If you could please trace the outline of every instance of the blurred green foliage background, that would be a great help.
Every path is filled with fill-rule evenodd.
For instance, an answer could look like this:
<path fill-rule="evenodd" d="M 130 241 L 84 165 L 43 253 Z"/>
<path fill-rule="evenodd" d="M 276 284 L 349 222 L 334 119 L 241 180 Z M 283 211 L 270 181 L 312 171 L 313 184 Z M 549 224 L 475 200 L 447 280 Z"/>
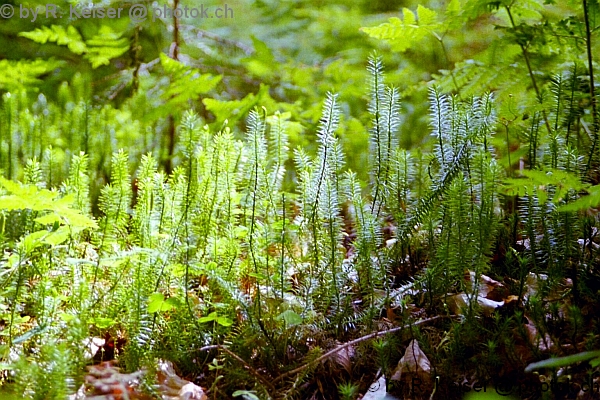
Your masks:
<path fill-rule="evenodd" d="M 343 143 L 351 157 L 349 166 L 366 178 L 366 149 L 368 145 L 367 88 L 366 66 L 368 55 L 378 48 L 389 68 L 390 81 L 405 92 L 403 113 L 406 123 L 401 135 L 403 146 L 421 145 L 427 133 L 425 88 L 433 73 L 442 68 L 451 68 L 432 37 L 419 50 L 402 55 L 393 53 L 360 31 L 360 27 L 377 24 L 399 14 L 401 7 L 415 7 L 416 2 L 390 1 L 239 1 L 231 2 L 205 1 L 201 4 L 210 10 L 225 4 L 233 11 L 233 18 L 183 18 L 177 22 L 179 31 L 175 40 L 173 19 L 148 20 L 136 26 L 128 17 L 117 19 L 69 19 L 69 7 L 82 7 L 86 2 L 57 2 L 65 17 L 57 20 L 40 16 L 33 22 L 28 18 L 18 18 L 19 7 L 43 9 L 46 3 L 41 1 L 12 2 L 17 14 L 0 25 L 0 61 L 5 72 L 0 80 L 0 90 L 4 92 L 27 91 L 28 97 L 34 100 L 40 95 L 65 107 L 68 102 L 84 102 L 93 107 L 109 105 L 126 111 L 128 121 L 138 120 L 149 129 L 139 129 L 138 135 L 150 134 L 152 146 L 146 150 L 162 153 L 163 162 L 166 157 L 164 139 L 169 128 L 166 116 L 173 115 L 176 120 L 186 108 L 196 109 L 206 122 L 222 125 L 231 111 L 237 111 L 238 121 L 227 121 L 243 129 L 246 112 L 256 105 L 265 106 L 271 113 L 277 109 L 290 112 L 292 120 L 297 122 L 292 130 L 292 147 L 314 148 L 314 129 L 318 121 L 322 101 L 328 91 L 339 93 L 345 116 L 342 121 Z M 178 59 L 198 73 L 223 77 L 212 90 L 186 99 L 183 103 L 165 105 L 165 94 L 173 83 L 158 61 L 161 53 L 172 55 L 173 42 L 178 41 Z M 95 7 L 123 7 L 128 12 L 131 2 L 95 1 Z M 95 53 L 77 51 L 77 43 L 85 43 L 107 59 L 99 61 L 91 56 Z M 175 5 L 171 2 L 147 2 L 136 2 L 149 8 Z M 43 28 L 51 34 L 26 37 L 23 32 L 34 32 Z M 178 6 L 200 6 L 197 2 L 183 1 Z M 47 143 L 59 148 L 66 145 L 55 139 Z M 215 99 L 209 108 L 202 100 Z M 102 135 L 106 133 L 95 131 L 91 135 Z"/>
<path fill-rule="evenodd" d="M 585 61 L 582 3 L 573 1 L 558 2 L 538 0 L 368 1 L 317 1 L 313 0 L 257 1 L 205 1 L 199 3 L 186 0 L 129 2 L 107 0 L 93 2 L 94 7 L 123 7 L 122 18 L 76 18 L 68 11 L 91 5 L 80 1 L 57 1 L 62 18 L 18 18 L 20 8 L 45 8 L 45 1 L 8 1 L 16 13 L 0 25 L 0 92 L 25 92 L 29 101 L 36 101 L 40 110 L 52 103 L 63 109 L 73 109 L 75 104 L 86 104 L 86 113 L 106 107 L 117 109 L 127 134 L 117 132 L 105 142 L 115 149 L 141 143 L 140 152 L 154 152 L 169 172 L 177 158 L 175 127 L 186 109 L 195 109 L 205 122 L 219 128 L 227 124 L 241 133 L 248 110 L 263 105 L 268 112 L 287 111 L 292 122 L 291 147 L 315 148 L 315 130 L 323 100 L 328 92 L 338 93 L 343 115 L 339 130 L 350 168 L 367 181 L 366 164 L 370 122 L 366 109 L 368 86 L 365 66 L 369 55 L 375 51 L 382 55 L 389 83 L 399 88 L 402 96 L 402 120 L 399 137 L 402 148 L 426 147 L 429 139 L 427 87 L 435 83 L 444 91 L 465 97 L 493 90 L 500 101 L 501 119 L 517 125 L 518 120 L 544 107 L 543 91 L 553 77 L 573 63 Z M 136 3 L 150 9 L 205 7 L 210 18 L 149 18 L 136 24 L 126 15 Z M 5 100 L 0 136 L 0 168 L 7 172 L 9 159 L 21 164 L 37 153 L 24 150 L 17 152 L 7 143 L 9 119 Z M 40 148 L 52 145 L 56 151 L 67 148 L 72 153 L 87 149 L 83 140 L 72 140 L 77 133 L 58 132 L 56 137 L 43 138 Z M 86 126 L 79 137 L 108 135 L 100 125 Z M 212 18 L 217 7 L 226 7 L 231 11 L 227 18 Z M 589 2 L 594 24 L 598 13 L 597 2 Z M 168 67 L 161 53 L 179 61 Z M 12 177 L 18 177 L 18 168 L 11 165 Z"/>

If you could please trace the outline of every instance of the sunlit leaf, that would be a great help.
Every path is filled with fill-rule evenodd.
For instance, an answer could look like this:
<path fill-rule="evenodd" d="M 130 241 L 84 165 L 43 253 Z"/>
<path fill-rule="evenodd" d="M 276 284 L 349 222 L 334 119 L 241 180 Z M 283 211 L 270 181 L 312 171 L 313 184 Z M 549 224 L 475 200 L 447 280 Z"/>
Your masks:
<path fill-rule="evenodd" d="M 148 312 L 152 313 L 159 312 L 169 311 L 178 308 L 181 304 L 178 298 L 172 297 L 165 299 L 164 294 L 160 293 L 154 293 L 149 296 L 148 303 Z"/>
<path fill-rule="evenodd" d="M 546 368 L 556 368 L 571 365 L 580 362 L 587 361 L 593 359 L 600 358 L 600 351 L 587 351 L 564 357 L 552 358 L 545 360 L 529 364 L 525 369 L 525 372 L 529 372 L 533 371 L 537 369 Z"/>
<path fill-rule="evenodd" d="M 277 316 L 276 319 L 281 320 L 283 319 L 288 327 L 298 325 L 302 323 L 302 317 L 298 314 L 291 310 L 286 310 Z"/>
<path fill-rule="evenodd" d="M 117 322 L 113 319 L 111 318 L 99 317 L 95 317 L 97 318 L 92 318 L 90 319 L 90 323 L 94 325 L 98 328 L 101 329 L 105 329 L 109 328 L 115 324 Z"/>

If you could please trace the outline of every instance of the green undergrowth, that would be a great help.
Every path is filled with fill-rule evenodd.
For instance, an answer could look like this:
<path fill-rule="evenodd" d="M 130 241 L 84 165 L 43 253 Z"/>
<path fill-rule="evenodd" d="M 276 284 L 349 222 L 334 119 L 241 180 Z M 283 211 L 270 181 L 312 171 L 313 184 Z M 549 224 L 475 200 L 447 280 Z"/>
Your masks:
<path fill-rule="evenodd" d="M 370 82 L 369 183 L 362 182 L 347 167 L 339 136 L 340 109 L 336 95 L 326 97 L 316 136 L 316 154 L 288 147 L 289 114 L 257 108 L 249 113 L 243 138 L 229 128 L 210 129 L 192 112 L 185 113 L 178 128 L 177 166 L 167 176 L 152 153 L 141 155 L 135 142 L 111 155 L 105 186 L 94 168 L 107 157 L 100 143 L 86 142 L 87 152 L 71 154 L 31 144 L 31 150 L 40 154 L 23 165 L 18 180 L 0 179 L 0 327 L 0 355 L 5 375 L 26 397 L 39 399 L 64 398 L 82 385 L 87 364 L 114 357 L 125 371 L 153 368 L 158 358 L 171 360 L 182 375 L 206 388 L 212 398 L 228 398 L 237 390 L 253 391 L 259 398 L 350 398 L 366 391 L 380 370 L 388 379 L 390 392 L 407 389 L 389 380 L 410 339 L 416 339 L 443 383 L 437 394 L 458 397 L 452 384 L 461 378 L 488 380 L 507 377 L 522 382 L 525 365 L 544 356 L 599 348 L 597 315 L 599 274 L 596 241 L 597 217 L 584 194 L 598 192 L 588 178 L 598 163 L 586 157 L 594 137 L 582 137 L 571 121 L 587 119 L 566 105 L 581 92 L 572 82 L 579 77 L 566 73 L 553 80 L 553 106 L 546 116 L 554 128 L 547 133 L 541 110 L 534 113 L 520 133 L 520 169 L 496 155 L 504 140 L 493 93 L 464 99 L 429 89 L 432 152 L 400 149 L 397 134 L 401 122 L 399 90 L 385 85 L 381 60 L 374 56 L 369 63 Z M 122 124 L 121 136 L 137 125 L 115 110 L 96 111 L 51 109 L 41 132 L 55 134 L 86 115 L 108 125 Z M 400 332 L 361 342 L 323 361 L 318 357 L 345 342 L 395 326 L 407 327 Z M 485 275 L 503 284 L 494 310 L 479 300 Z M 91 337 L 103 338 L 110 344 L 94 356 L 89 354 Z M 295 175 L 295 191 L 284 190 L 285 174 Z M 464 295 L 464 306 L 452 306 L 457 294 Z M 412 327 L 414 322 L 435 317 L 431 322 Z M 2 137 L 2 155 L 10 143 Z M 18 106 L 5 97 L 5 107 Z"/>

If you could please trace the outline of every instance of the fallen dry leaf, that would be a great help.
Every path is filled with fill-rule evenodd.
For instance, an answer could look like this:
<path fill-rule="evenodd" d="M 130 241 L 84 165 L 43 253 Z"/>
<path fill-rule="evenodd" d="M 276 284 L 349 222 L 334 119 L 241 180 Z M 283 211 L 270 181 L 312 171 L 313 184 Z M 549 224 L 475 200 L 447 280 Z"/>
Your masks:
<path fill-rule="evenodd" d="M 85 348 L 84 357 L 88 360 L 92 359 L 101 348 L 105 345 L 106 341 L 105 339 L 98 337 L 90 337 L 92 338 L 85 339 L 83 344 Z"/>
<path fill-rule="evenodd" d="M 154 397 L 147 396 L 139 387 L 140 379 L 146 371 L 139 371 L 129 374 L 121 373 L 119 368 L 115 366 L 113 362 L 104 362 L 100 364 L 88 367 L 88 374 L 85 378 L 86 384 L 74 395 L 69 398 L 73 400 L 83 400 L 87 399 L 102 400 L 117 400 L 121 399 L 140 400 L 154 400 Z M 163 400 L 204 400 L 208 399 L 202 388 L 178 376 L 175 372 L 172 363 L 159 359 L 157 373 L 158 392 Z"/>
<path fill-rule="evenodd" d="M 451 312 L 457 315 L 462 315 L 462 310 L 468 307 L 469 298 L 467 294 L 463 293 L 460 293 L 449 297 L 447 301 L 447 305 Z M 495 309 L 504 305 L 504 301 L 497 301 L 491 300 L 477 295 L 477 300 L 479 307 L 483 310 L 484 315 L 489 316 L 493 315 Z"/>
<path fill-rule="evenodd" d="M 348 373 L 352 373 L 352 362 L 351 360 L 354 356 L 355 352 L 354 347 L 350 346 L 346 346 L 346 347 L 338 351 L 333 355 L 332 359 L 342 366 Z"/>
<path fill-rule="evenodd" d="M 409 344 L 404 355 L 400 360 L 397 368 L 391 379 L 394 380 L 401 380 L 403 375 L 412 374 L 429 376 L 431 372 L 431 368 L 430 363 L 425 353 L 421 350 L 417 341 L 413 339 Z"/>
<path fill-rule="evenodd" d="M 157 378 L 159 385 L 159 391 L 163 400 L 206 400 L 208 399 L 202 388 L 186 380 L 179 377 L 175 372 L 172 363 L 168 361 L 159 360 L 158 365 Z"/>
<path fill-rule="evenodd" d="M 413 339 L 409 344 L 403 356 L 400 360 L 396 369 L 390 380 L 399 380 L 403 389 L 405 399 L 413 398 L 415 391 L 416 386 L 420 394 L 430 393 L 433 389 L 433 380 L 431 376 L 431 367 L 430 362 L 424 352 L 421 350 L 417 341 Z"/>
<path fill-rule="evenodd" d="M 486 275 L 481 274 L 477 280 L 478 284 L 478 296 L 488 299 L 496 301 L 501 301 L 507 293 L 506 287 L 500 282 L 493 279 Z M 469 273 L 465 274 L 465 278 L 466 282 L 472 282 L 471 286 L 473 290 L 475 286 L 475 271 L 469 271 Z"/>
<path fill-rule="evenodd" d="M 530 323 L 525 324 L 526 331 L 529 339 L 531 343 L 539 349 L 539 350 L 544 352 L 549 350 L 555 346 L 550 337 L 547 333 L 545 335 L 543 339 L 534 325 Z"/>

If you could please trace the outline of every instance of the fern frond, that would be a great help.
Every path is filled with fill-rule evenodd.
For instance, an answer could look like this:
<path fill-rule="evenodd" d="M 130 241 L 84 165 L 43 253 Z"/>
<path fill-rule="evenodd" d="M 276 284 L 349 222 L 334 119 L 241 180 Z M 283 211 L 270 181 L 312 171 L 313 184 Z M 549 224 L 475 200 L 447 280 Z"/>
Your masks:
<path fill-rule="evenodd" d="M 383 66 L 381 58 L 373 55 L 369 59 L 369 63 L 367 68 L 370 74 L 370 98 L 368 110 L 372 117 L 372 127 L 370 130 L 370 163 L 370 171 L 373 188 L 373 203 L 371 210 L 373 211 L 379 200 L 379 196 L 382 184 L 382 175 L 386 165 L 383 161 L 386 153 L 386 136 L 385 131 L 387 126 L 386 123 L 388 119 L 388 108 L 385 103 L 386 97 L 384 82 Z"/>
<path fill-rule="evenodd" d="M 132 192 L 128 167 L 128 155 L 122 150 L 114 154 L 112 160 L 111 183 L 106 186 L 102 190 L 100 198 L 100 210 L 105 214 L 101 221 L 102 230 L 101 239 L 103 248 L 109 244 L 116 242 L 117 238 L 123 238 L 127 236 L 127 229 L 131 211 L 130 209 L 132 197 Z"/>
<path fill-rule="evenodd" d="M 33 159 L 29 159 L 26 164 L 24 174 L 24 183 L 34 185 L 41 189 L 45 187 L 45 183 L 43 180 L 43 172 L 40 163 L 35 156 Z"/>
<path fill-rule="evenodd" d="M 489 141 L 494 131 L 494 127 L 496 123 L 496 114 L 494 104 L 495 100 L 492 92 L 488 92 L 481 97 L 474 98 L 473 102 L 472 115 L 473 113 L 472 124 L 472 128 L 475 133 L 475 141 L 482 144 L 484 151 L 492 151 Z"/>
<path fill-rule="evenodd" d="M 336 171 L 343 163 L 341 153 L 337 147 L 337 138 L 334 136 L 339 122 L 339 109 L 337 105 L 337 95 L 328 93 L 327 98 L 323 107 L 323 112 L 317 134 L 318 141 L 320 145 L 315 162 L 318 166 L 312 181 L 309 193 L 310 194 L 309 201 L 313 210 L 312 219 L 317 217 L 317 210 L 320 203 L 320 198 L 327 179 L 333 179 Z"/>
<path fill-rule="evenodd" d="M 372 145 L 373 165 L 371 169 L 373 177 L 373 203 L 371 209 L 378 217 L 381 208 L 389 194 L 390 176 L 390 167 L 392 155 L 398 144 L 398 140 L 396 136 L 400 123 L 400 113 L 399 93 L 396 88 L 387 87 L 385 90 L 385 97 L 382 105 L 384 110 L 381 121 L 382 126 L 372 130 L 372 135 L 371 139 Z"/>
<path fill-rule="evenodd" d="M 75 196 L 75 207 L 81 211 L 86 215 L 89 215 L 91 211 L 90 196 L 90 182 L 88 166 L 89 168 L 89 157 L 82 152 L 78 155 L 74 155 L 71 161 L 71 165 L 69 171 L 69 176 L 63 187 L 63 191 L 66 193 L 73 193 Z"/>
<path fill-rule="evenodd" d="M 279 191 L 285 174 L 285 163 L 287 162 L 289 155 L 289 139 L 286 131 L 287 129 L 287 118 L 278 112 L 269 119 L 271 129 L 270 130 L 270 139 L 269 154 L 268 158 L 272 164 L 271 181 L 270 186 L 275 191 Z"/>
<path fill-rule="evenodd" d="M 267 176 L 266 172 L 267 168 L 266 164 L 268 159 L 268 147 L 265 135 L 266 129 L 266 125 L 264 120 L 256 110 L 252 110 L 249 115 L 248 119 L 247 150 L 248 163 L 246 169 L 246 180 L 248 187 L 246 198 L 246 203 L 249 208 L 255 208 L 268 193 L 267 187 L 268 183 L 266 180 Z"/>
<path fill-rule="evenodd" d="M 137 181 L 138 189 L 137 199 L 132 222 L 134 228 L 135 238 L 142 247 L 152 247 L 151 238 L 157 234 L 158 222 L 156 219 L 155 206 L 156 184 L 157 162 L 151 154 L 147 154 L 142 157 L 142 161 L 139 169 Z"/>
<path fill-rule="evenodd" d="M 371 99 L 368 108 L 369 113 L 375 117 L 374 126 L 379 126 L 377 119 L 380 113 L 384 108 L 382 105 L 384 97 L 384 89 L 385 91 L 383 65 L 382 58 L 375 54 L 373 54 L 369 57 L 367 69 L 370 74 L 370 97 Z"/>
<path fill-rule="evenodd" d="M 436 137 L 435 147 L 435 151 L 438 161 L 442 167 L 442 170 L 445 170 L 448 163 L 451 162 L 453 154 L 449 145 L 453 128 L 452 123 L 452 112 L 450 102 L 447 96 L 439 92 L 435 87 L 429 88 L 429 97 L 431 108 L 431 114 L 430 112 L 432 131 L 432 135 Z"/>
<path fill-rule="evenodd" d="M 200 122 L 196 114 L 192 111 L 187 110 L 184 114 L 181 124 L 180 134 L 180 142 L 183 147 L 183 153 L 186 159 L 191 158 L 194 154 L 197 147 L 200 143 L 201 135 L 202 137 L 201 131 Z"/>

